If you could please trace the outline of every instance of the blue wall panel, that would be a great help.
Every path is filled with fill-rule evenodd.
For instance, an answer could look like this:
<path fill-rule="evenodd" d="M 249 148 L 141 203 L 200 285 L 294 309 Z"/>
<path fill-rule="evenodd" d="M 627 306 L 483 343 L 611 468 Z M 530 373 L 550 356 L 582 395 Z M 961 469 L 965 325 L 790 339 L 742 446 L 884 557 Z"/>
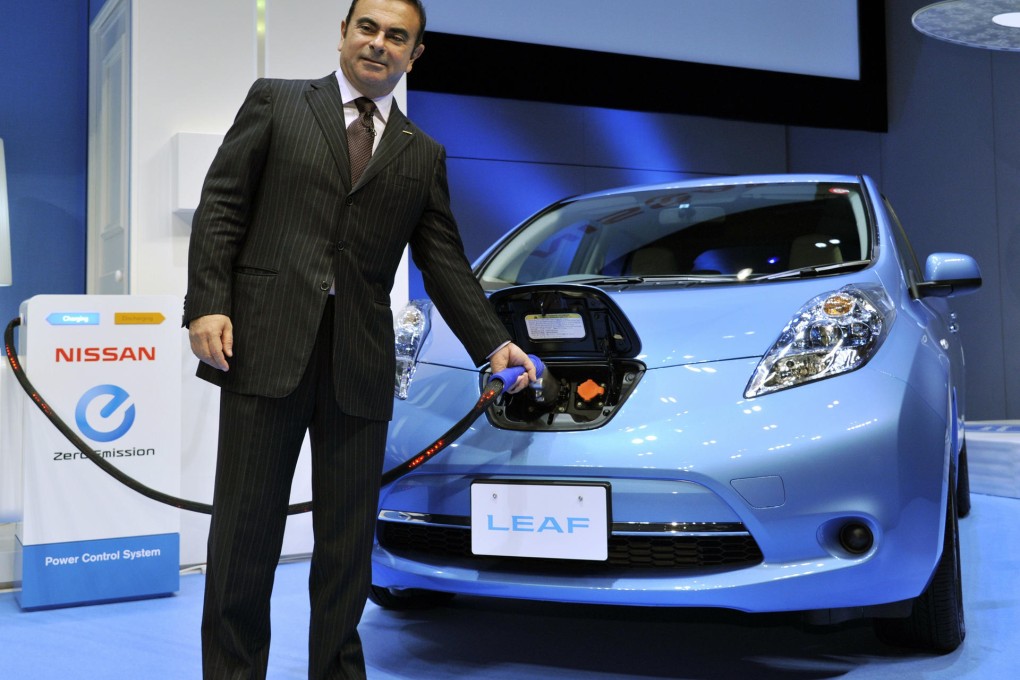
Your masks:
<path fill-rule="evenodd" d="M 445 145 L 449 156 L 479 158 L 538 163 L 576 163 L 584 147 L 585 109 L 571 106 L 479 97 L 419 92 L 412 90 L 408 92 L 408 115 L 422 128 Z"/>
<path fill-rule="evenodd" d="M 0 321 L 4 325 L 17 314 L 21 300 L 42 293 L 83 293 L 85 284 L 85 257 L 88 52 L 89 0 L 40 0 L 33 2 L 3 0 L 0 12 L 0 133 L 5 145 L 11 226 L 13 286 L 0 288 Z"/>

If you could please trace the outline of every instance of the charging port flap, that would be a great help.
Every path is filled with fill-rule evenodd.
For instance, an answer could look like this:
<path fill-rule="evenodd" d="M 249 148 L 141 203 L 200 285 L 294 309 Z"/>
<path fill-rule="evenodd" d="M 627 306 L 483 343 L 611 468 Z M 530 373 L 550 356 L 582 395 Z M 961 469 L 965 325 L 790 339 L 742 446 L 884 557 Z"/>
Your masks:
<path fill-rule="evenodd" d="M 505 395 L 487 411 L 491 424 L 506 429 L 541 431 L 593 429 L 605 424 L 628 397 L 644 372 L 645 366 L 634 358 L 640 353 L 641 343 L 634 328 L 616 303 L 601 289 L 589 286 L 564 284 L 537 284 L 503 289 L 492 294 L 490 300 L 517 345 L 542 359 L 547 370 L 540 382 L 515 395 Z"/>
<path fill-rule="evenodd" d="M 527 352 L 541 357 L 544 361 L 563 358 L 580 359 L 633 358 L 640 353 L 641 344 L 636 331 L 617 304 L 602 289 L 591 286 L 560 284 L 535 284 L 504 289 L 494 292 L 490 297 L 490 301 L 510 333 L 515 343 Z"/>

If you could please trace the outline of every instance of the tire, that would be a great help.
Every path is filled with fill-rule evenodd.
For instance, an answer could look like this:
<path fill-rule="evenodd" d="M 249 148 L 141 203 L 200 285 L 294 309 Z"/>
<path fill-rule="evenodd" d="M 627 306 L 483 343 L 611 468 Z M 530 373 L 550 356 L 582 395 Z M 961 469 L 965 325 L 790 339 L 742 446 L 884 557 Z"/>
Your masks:
<path fill-rule="evenodd" d="M 971 509 L 971 496 L 966 442 L 965 439 L 959 456 L 956 497 L 957 503 L 957 513 L 959 518 L 964 518 L 970 515 Z"/>
<path fill-rule="evenodd" d="M 911 614 L 904 618 L 883 618 L 874 620 L 874 626 L 877 637 L 887 644 L 944 654 L 954 651 L 963 642 L 966 633 L 963 602 L 956 494 L 949 493 L 943 551 L 934 575 L 924 592 L 913 601 Z"/>
<path fill-rule="evenodd" d="M 421 589 L 407 589 L 399 590 L 380 587 L 372 585 L 369 594 L 369 600 L 384 609 L 399 611 L 430 609 L 444 604 L 453 599 L 454 594 L 444 592 Z"/>

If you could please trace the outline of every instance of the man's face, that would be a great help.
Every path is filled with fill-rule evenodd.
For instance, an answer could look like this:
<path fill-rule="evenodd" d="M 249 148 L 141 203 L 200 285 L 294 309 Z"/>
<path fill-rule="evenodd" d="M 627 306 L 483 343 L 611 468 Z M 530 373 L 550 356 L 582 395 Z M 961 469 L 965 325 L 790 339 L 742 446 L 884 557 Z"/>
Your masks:
<path fill-rule="evenodd" d="M 424 45 L 414 46 L 420 26 L 419 17 L 413 6 L 401 0 L 358 0 L 349 26 L 345 21 L 341 25 L 341 41 L 339 47 L 341 69 L 349 81 L 364 95 L 371 98 L 378 98 L 391 92 L 404 74 L 411 71 L 414 62 L 424 50 Z"/>

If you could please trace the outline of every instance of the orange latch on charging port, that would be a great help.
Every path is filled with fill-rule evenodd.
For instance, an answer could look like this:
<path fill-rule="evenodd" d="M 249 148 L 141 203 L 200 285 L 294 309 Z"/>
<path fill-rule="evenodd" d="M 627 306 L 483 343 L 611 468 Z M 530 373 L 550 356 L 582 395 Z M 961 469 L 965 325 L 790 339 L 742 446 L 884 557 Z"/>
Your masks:
<path fill-rule="evenodd" d="M 589 402 L 597 397 L 602 396 L 605 392 L 605 388 L 592 380 L 593 379 L 589 379 L 578 386 L 576 392 L 584 401 Z"/>

